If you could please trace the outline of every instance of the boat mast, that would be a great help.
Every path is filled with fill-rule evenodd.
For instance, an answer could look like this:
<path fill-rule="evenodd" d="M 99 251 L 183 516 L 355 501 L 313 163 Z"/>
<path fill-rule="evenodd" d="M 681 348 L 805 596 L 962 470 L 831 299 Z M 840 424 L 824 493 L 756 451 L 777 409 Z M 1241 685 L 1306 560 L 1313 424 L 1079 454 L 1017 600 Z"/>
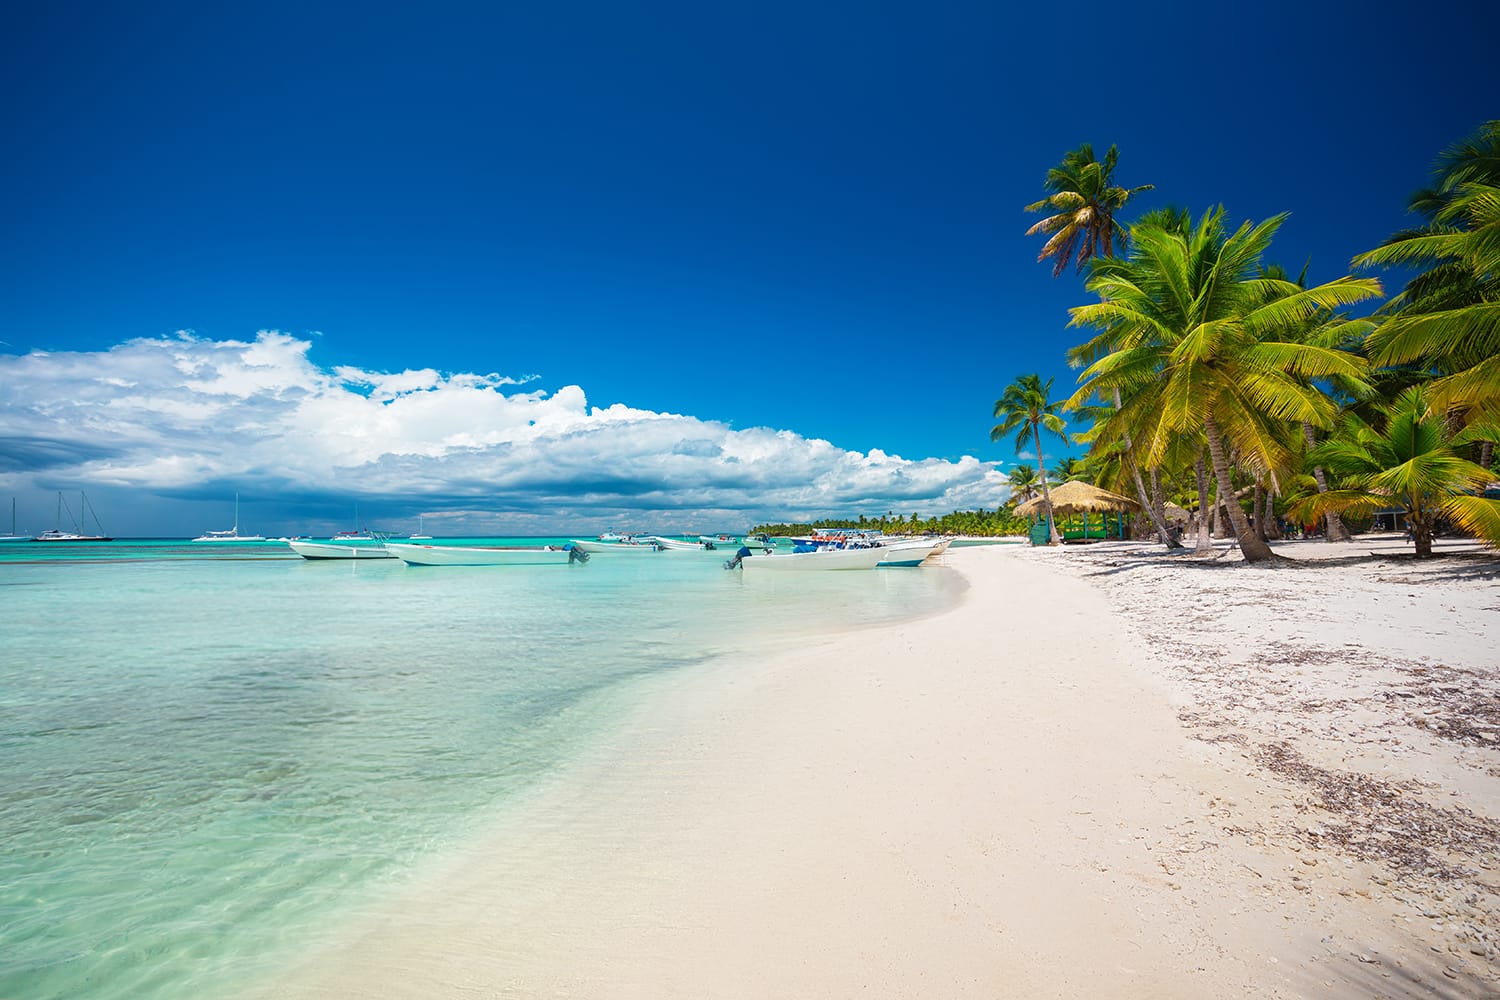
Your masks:
<path fill-rule="evenodd" d="M 85 511 L 94 516 L 99 536 L 106 535 L 101 521 L 86 499 L 86 494 L 80 490 L 81 501 L 80 522 L 80 534 L 86 533 L 86 516 Z"/>

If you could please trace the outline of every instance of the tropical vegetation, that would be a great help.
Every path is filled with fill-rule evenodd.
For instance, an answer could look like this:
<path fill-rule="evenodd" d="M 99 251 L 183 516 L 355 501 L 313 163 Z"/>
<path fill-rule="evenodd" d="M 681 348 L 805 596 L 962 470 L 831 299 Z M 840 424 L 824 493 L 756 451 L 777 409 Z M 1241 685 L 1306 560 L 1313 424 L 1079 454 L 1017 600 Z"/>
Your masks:
<path fill-rule="evenodd" d="M 996 404 L 993 440 L 1015 431 L 1040 456 L 1040 428 L 1060 433 L 1063 412 L 1078 422 L 1073 437 L 1088 453 L 1060 461 L 1050 472 L 1054 483 L 1077 478 L 1138 498 L 1144 511 L 1138 528 L 1173 546 L 1184 516 L 1196 527 L 1198 549 L 1212 549 L 1212 536 L 1232 536 L 1247 562 L 1274 559 L 1269 543 L 1287 530 L 1346 540 L 1347 526 L 1398 513 L 1410 528 L 1418 556 L 1431 554 L 1433 534 L 1446 525 L 1500 546 L 1500 500 L 1492 493 L 1494 442 L 1500 438 L 1500 121 L 1487 123 L 1438 157 L 1431 183 L 1408 202 L 1423 223 L 1354 258 L 1355 268 L 1400 267 L 1418 273 L 1370 316 L 1350 315 L 1385 294 L 1376 276 L 1349 274 L 1319 284 L 1291 277 L 1273 262 L 1273 242 L 1285 216 L 1233 224 L 1222 206 L 1195 213 L 1174 207 L 1153 209 L 1129 225 L 1117 215 L 1141 190 L 1115 184 L 1116 147 L 1098 162 L 1087 144 L 1066 154 L 1044 180 L 1045 197 L 1026 209 L 1053 213 L 1028 231 L 1049 236 L 1038 258 L 1054 262 L 1054 278 L 1072 261 L 1096 300 L 1071 309 L 1069 326 L 1088 332 L 1067 358 L 1080 372 L 1075 392 L 1058 407 L 1038 374 L 1017 379 Z M 1011 486 L 1016 500 L 1030 491 L 1018 468 Z M 1037 461 L 1043 495 L 1049 472 Z"/>
<path fill-rule="evenodd" d="M 1154 188 L 1150 184 L 1127 188 L 1114 184 L 1113 174 L 1118 158 L 1117 148 L 1112 145 L 1102 161 L 1096 160 L 1091 144 L 1085 144 L 1065 155 L 1061 163 L 1048 171 L 1044 184 L 1048 194 L 1042 199 L 1025 207 L 1028 212 L 1052 212 L 1027 231 L 1027 235 L 1044 234 L 1050 236 L 1038 256 L 1038 261 L 1054 260 L 1054 278 L 1072 261 L 1080 271 L 1097 255 L 1110 256 L 1117 241 L 1122 248 L 1129 239 L 1128 231 L 1113 217 L 1136 194 Z"/>
<path fill-rule="evenodd" d="M 809 534 L 816 528 L 852 529 L 883 532 L 889 534 L 929 534 L 995 537 L 1025 534 L 1028 526 L 1027 520 L 1014 514 L 1013 506 L 987 510 L 982 508 L 971 511 L 955 511 L 949 514 L 924 518 L 916 513 L 906 516 L 890 513 L 883 517 L 833 518 L 820 520 L 816 522 L 772 523 L 757 525 L 751 532 L 783 537 Z"/>
<path fill-rule="evenodd" d="M 1472 503 L 1474 491 L 1483 489 L 1490 479 L 1490 471 L 1461 457 L 1454 448 L 1455 438 L 1442 414 L 1430 406 L 1427 386 L 1408 387 L 1395 401 L 1384 407 L 1374 426 L 1352 413 L 1344 415 L 1340 432 L 1313 449 L 1310 456 L 1328 468 L 1341 484 L 1335 489 L 1311 495 L 1298 506 L 1315 518 L 1326 510 L 1368 512 L 1394 504 L 1400 505 L 1418 556 L 1431 556 L 1434 534 L 1440 518 L 1481 534 L 1494 527 L 1485 518 L 1486 505 Z"/>
<path fill-rule="evenodd" d="M 1015 447 L 1018 455 L 1028 447 L 1034 447 L 1048 533 L 1053 545 L 1062 542 L 1052 515 L 1050 491 L 1042 456 L 1040 431 L 1045 429 L 1062 440 L 1064 444 L 1070 443 L 1065 422 L 1059 413 L 1062 404 L 1049 398 L 1054 379 L 1048 379 L 1044 384 L 1038 374 L 1022 375 L 1007 387 L 994 405 L 993 415 L 999 422 L 990 430 L 991 441 L 997 441 L 1016 432 Z"/>

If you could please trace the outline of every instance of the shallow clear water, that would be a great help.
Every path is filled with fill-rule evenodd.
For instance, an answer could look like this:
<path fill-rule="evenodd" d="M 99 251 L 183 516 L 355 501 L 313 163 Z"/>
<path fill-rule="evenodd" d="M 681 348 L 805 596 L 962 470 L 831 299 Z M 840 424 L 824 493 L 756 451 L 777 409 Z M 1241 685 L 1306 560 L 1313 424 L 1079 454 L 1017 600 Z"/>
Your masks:
<path fill-rule="evenodd" d="M 917 616 L 949 603 L 957 591 L 954 574 L 935 568 L 746 579 L 721 567 L 723 555 L 596 556 L 587 566 L 408 568 L 398 560 L 317 563 L 286 557 L 284 546 L 134 543 L 0 554 L 0 883 L 0 998 L 178 998 L 224 994 L 292 953 L 319 923 L 399 882 L 418 863 L 459 846 L 491 815 L 609 729 L 619 693 L 635 678 L 695 666 L 716 654 L 796 633 Z"/>

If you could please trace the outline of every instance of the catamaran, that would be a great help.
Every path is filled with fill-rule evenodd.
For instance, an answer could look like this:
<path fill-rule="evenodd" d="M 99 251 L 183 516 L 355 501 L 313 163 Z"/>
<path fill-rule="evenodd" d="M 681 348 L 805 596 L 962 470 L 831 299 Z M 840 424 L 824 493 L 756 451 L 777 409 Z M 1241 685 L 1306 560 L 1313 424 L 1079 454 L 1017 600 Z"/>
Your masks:
<path fill-rule="evenodd" d="M 95 522 L 101 533 L 97 535 L 89 535 L 82 533 L 83 525 L 73 519 L 70 508 L 65 503 L 62 492 L 58 492 L 58 528 L 44 531 L 34 541 L 43 542 L 106 542 L 114 540 L 103 533 L 102 525 L 85 496 L 81 491 L 81 516 L 86 518 L 87 514 L 93 514 Z M 66 532 L 61 529 L 61 519 L 64 508 L 68 510 L 69 518 L 80 531 L 74 532 Z"/>
<path fill-rule="evenodd" d="M 235 495 L 235 511 L 234 526 L 226 531 L 209 531 L 191 540 L 195 542 L 262 542 L 267 540 L 262 536 L 256 535 L 239 535 L 238 526 L 239 494 Z"/>

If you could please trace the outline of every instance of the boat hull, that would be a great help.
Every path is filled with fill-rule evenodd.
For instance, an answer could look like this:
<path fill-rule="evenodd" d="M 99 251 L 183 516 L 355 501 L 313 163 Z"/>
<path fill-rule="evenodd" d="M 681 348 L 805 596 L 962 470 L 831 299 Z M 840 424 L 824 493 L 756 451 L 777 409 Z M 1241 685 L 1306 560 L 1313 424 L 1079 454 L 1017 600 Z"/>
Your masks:
<path fill-rule="evenodd" d="M 474 546 L 436 546 L 386 542 L 386 549 L 410 566 L 486 566 L 509 565 L 565 565 L 577 559 L 569 549 L 555 546 L 515 547 Z"/>
<path fill-rule="evenodd" d="M 378 545 L 361 545 L 319 542 L 288 541 L 288 546 L 304 558 L 311 560 L 390 559 L 396 558 L 395 554 Z"/>
<path fill-rule="evenodd" d="M 591 555 L 598 554 L 615 554 L 638 555 L 654 554 L 661 551 L 660 547 L 653 543 L 605 542 L 594 540 L 571 539 L 571 544 L 576 548 Z"/>
<path fill-rule="evenodd" d="M 913 567 L 921 565 L 925 560 L 947 549 L 949 542 L 946 538 L 941 540 L 926 540 L 895 543 L 881 547 L 888 554 L 877 564 L 882 567 Z"/>
<path fill-rule="evenodd" d="M 686 551 L 691 552 L 718 551 L 718 543 L 699 541 L 688 541 L 654 536 L 653 541 L 663 549 L 670 551 Z M 735 546 L 728 546 L 729 551 L 733 551 Z"/>
<path fill-rule="evenodd" d="M 822 571 L 857 570 L 873 569 L 885 555 L 880 548 L 831 549 L 821 548 L 812 552 L 754 555 L 743 559 L 740 564 L 747 572 Z"/>

